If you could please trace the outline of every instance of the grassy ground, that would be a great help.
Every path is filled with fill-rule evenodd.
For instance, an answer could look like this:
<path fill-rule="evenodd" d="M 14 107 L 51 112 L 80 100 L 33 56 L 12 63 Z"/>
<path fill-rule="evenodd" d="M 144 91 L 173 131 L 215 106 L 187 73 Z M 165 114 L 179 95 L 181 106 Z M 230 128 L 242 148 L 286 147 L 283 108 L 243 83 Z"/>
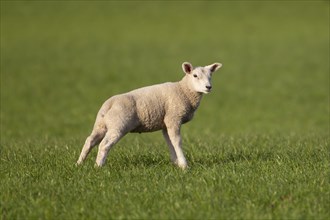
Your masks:
<path fill-rule="evenodd" d="M 1 219 L 128 219 L 326 219 L 330 216 L 329 157 L 329 1 L 299 1 L 171 2 L 99 2 L 77 1 L 68 2 L 52 1 L 1 1 L 1 136 L 0 163 Z M 159 132 L 148 134 L 130 134 L 120 141 L 110 154 L 106 166 L 101 169 L 93 169 L 96 151 L 92 152 L 84 166 L 74 167 L 85 138 L 90 133 L 98 107 L 111 95 L 154 83 L 179 80 L 183 75 L 180 65 L 185 60 L 197 65 L 206 65 L 216 61 L 225 64 L 213 77 L 213 92 L 205 96 L 193 121 L 182 128 L 183 144 L 190 168 L 186 173 L 171 165 L 165 142 Z"/>

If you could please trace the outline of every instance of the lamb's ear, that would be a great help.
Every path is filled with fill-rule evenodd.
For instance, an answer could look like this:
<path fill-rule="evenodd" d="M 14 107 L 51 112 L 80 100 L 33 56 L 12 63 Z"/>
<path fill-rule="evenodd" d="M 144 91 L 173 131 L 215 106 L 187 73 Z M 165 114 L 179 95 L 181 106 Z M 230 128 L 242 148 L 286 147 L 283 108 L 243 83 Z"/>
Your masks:
<path fill-rule="evenodd" d="M 189 74 L 193 71 L 193 67 L 192 64 L 191 64 L 188 62 L 184 62 L 182 65 L 182 67 L 183 71 L 187 74 Z"/>
<path fill-rule="evenodd" d="M 216 63 L 206 66 L 206 68 L 209 68 L 211 72 L 212 73 L 216 71 L 223 66 L 222 65 L 221 63 Z"/>

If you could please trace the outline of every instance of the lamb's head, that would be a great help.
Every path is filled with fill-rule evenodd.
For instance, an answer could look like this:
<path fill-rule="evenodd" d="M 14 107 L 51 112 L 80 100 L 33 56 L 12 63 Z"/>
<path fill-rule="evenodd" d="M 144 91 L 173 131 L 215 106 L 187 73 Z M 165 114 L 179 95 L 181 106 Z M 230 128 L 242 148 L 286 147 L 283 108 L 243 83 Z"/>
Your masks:
<path fill-rule="evenodd" d="M 197 92 L 204 93 L 206 94 L 210 92 L 212 88 L 211 81 L 212 73 L 213 73 L 219 69 L 219 68 L 223 65 L 219 63 L 215 63 L 207 66 L 193 68 L 192 64 L 188 62 L 184 62 L 182 65 L 183 70 L 186 74 L 185 78 L 187 79 L 190 88 L 195 91 Z"/>

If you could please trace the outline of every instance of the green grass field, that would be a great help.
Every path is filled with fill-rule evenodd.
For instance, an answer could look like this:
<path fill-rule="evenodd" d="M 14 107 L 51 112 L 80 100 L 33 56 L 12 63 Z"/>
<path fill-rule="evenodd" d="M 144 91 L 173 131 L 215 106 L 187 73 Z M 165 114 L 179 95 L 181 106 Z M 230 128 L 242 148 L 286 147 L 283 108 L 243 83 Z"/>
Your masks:
<path fill-rule="evenodd" d="M 41 1 L 1 1 L 1 94 L 0 203 L 1 219 L 236 219 L 326 219 L 330 218 L 329 149 L 329 1 L 265 1 L 173 2 Z M 183 75 L 181 65 L 185 60 L 199 66 L 221 61 L 223 67 L 213 76 L 213 91 L 203 99 L 194 119 L 182 128 L 183 146 L 190 168 L 187 172 L 178 169 L 170 163 L 169 152 L 160 132 L 145 134 L 130 134 L 121 140 L 110 153 L 105 168 L 94 169 L 96 148 L 82 167 L 75 167 L 82 146 L 93 125 L 96 114 L 102 103 L 110 96 L 143 86 L 169 81 L 178 81 Z"/>

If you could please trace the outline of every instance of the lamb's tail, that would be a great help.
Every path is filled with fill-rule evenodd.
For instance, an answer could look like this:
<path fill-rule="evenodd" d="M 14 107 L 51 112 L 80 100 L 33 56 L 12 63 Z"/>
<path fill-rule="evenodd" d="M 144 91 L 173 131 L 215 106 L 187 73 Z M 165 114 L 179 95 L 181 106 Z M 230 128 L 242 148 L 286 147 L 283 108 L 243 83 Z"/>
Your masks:
<path fill-rule="evenodd" d="M 97 144 L 103 139 L 108 129 L 106 124 L 105 117 L 111 108 L 113 104 L 113 100 L 114 99 L 110 98 L 103 104 L 98 113 L 96 119 L 92 133 L 93 137 L 94 136 L 98 143 Z"/>

